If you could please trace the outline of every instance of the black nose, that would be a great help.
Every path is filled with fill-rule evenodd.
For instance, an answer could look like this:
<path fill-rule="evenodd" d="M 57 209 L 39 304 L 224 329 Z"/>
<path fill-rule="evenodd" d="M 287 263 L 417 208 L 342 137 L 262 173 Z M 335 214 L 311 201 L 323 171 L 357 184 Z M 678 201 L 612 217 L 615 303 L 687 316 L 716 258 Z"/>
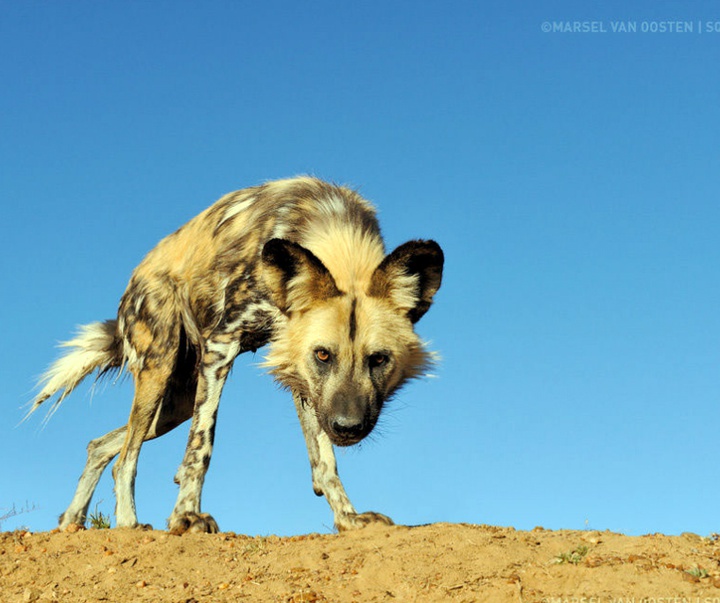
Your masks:
<path fill-rule="evenodd" d="M 365 430 L 365 425 L 363 420 L 359 418 L 340 415 L 335 417 L 331 423 L 331 427 L 334 433 L 342 439 L 351 440 L 358 440 L 363 437 Z"/>

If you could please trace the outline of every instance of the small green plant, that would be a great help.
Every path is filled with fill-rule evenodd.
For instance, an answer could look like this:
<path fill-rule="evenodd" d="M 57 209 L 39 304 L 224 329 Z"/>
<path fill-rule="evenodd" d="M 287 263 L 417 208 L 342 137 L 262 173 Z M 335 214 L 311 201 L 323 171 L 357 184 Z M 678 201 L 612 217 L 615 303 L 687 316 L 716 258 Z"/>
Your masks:
<path fill-rule="evenodd" d="M 267 551 L 267 546 L 268 542 L 266 537 L 256 537 L 246 544 L 242 552 L 249 555 L 258 554 L 265 554 Z"/>
<path fill-rule="evenodd" d="M 88 518 L 90 525 L 91 529 L 110 529 L 111 525 L 110 516 L 104 514 L 98 510 L 98 504 L 96 504 L 94 512 L 90 514 Z"/>
<path fill-rule="evenodd" d="M 577 566 L 585 557 L 589 551 L 589 547 L 585 545 L 580 545 L 571 551 L 559 554 L 554 558 L 553 563 L 559 564 L 570 563 Z"/>
<path fill-rule="evenodd" d="M 709 577 L 709 574 L 707 570 L 700 568 L 696 566 L 696 567 L 686 571 L 689 575 L 697 579 L 701 579 Z"/>

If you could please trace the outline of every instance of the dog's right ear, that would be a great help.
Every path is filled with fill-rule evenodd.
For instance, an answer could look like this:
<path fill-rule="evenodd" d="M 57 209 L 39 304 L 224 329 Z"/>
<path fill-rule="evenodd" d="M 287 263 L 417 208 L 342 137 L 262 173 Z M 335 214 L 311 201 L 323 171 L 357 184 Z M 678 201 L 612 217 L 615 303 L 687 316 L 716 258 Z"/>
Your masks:
<path fill-rule="evenodd" d="M 262 253 L 263 268 L 262 273 L 263 280 L 271 295 L 273 303 L 285 314 L 308 309 L 316 301 L 341 295 L 332 276 L 324 265 L 312 252 L 298 244 L 284 239 L 275 238 L 265 244 Z"/>

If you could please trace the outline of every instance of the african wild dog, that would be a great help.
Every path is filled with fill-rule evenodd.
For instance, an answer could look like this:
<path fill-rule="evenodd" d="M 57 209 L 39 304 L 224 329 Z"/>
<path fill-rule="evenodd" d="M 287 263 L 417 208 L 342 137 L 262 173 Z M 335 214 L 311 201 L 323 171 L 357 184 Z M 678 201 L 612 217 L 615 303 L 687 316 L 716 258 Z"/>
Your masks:
<path fill-rule="evenodd" d="M 229 194 L 159 243 L 134 271 L 119 306 L 117 319 L 86 325 L 66 346 L 72 350 L 49 367 L 30 412 L 58 392 L 50 414 L 88 374 L 127 369 L 134 376 L 135 392 L 128 424 L 88 443 L 88 459 L 71 504 L 60 518 L 60 528 L 85 522 L 91 498 L 105 467 L 119 454 L 114 469 L 117 527 L 138 526 L 133 490 L 141 443 L 162 435 L 192 417 L 186 452 L 175 478 L 180 493 L 167 525 L 171 531 L 219 531 L 215 520 L 201 511 L 201 492 L 212 451 L 217 410 L 223 385 L 236 355 L 271 343 L 265 366 L 292 394 L 308 448 L 314 492 L 327 498 L 338 530 L 357 528 L 372 522 L 393 523 L 381 513 L 356 513 L 338 476 L 333 447 L 353 445 L 372 432 L 384 403 L 408 379 L 420 376 L 432 360 L 412 328 L 429 308 L 442 281 L 443 253 L 435 241 L 411 240 L 386 256 L 373 206 L 354 191 L 308 177 L 277 181 Z"/>

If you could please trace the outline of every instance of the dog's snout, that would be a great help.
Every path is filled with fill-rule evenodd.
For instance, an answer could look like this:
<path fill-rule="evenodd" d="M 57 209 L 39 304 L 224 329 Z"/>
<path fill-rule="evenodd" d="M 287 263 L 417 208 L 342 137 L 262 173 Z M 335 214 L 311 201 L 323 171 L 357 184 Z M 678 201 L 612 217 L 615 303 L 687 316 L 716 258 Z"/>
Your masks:
<path fill-rule="evenodd" d="M 340 415 L 333 418 L 331 424 L 331 428 L 335 434 L 341 438 L 348 440 L 358 440 L 365 435 L 365 423 L 362 418 L 345 415 Z"/>
<path fill-rule="evenodd" d="M 374 423 L 371 412 L 370 401 L 354 392 L 345 391 L 338 392 L 333 396 L 331 406 L 327 415 L 326 430 L 334 444 L 342 446 L 350 446 L 362 440 L 370 431 Z"/>

